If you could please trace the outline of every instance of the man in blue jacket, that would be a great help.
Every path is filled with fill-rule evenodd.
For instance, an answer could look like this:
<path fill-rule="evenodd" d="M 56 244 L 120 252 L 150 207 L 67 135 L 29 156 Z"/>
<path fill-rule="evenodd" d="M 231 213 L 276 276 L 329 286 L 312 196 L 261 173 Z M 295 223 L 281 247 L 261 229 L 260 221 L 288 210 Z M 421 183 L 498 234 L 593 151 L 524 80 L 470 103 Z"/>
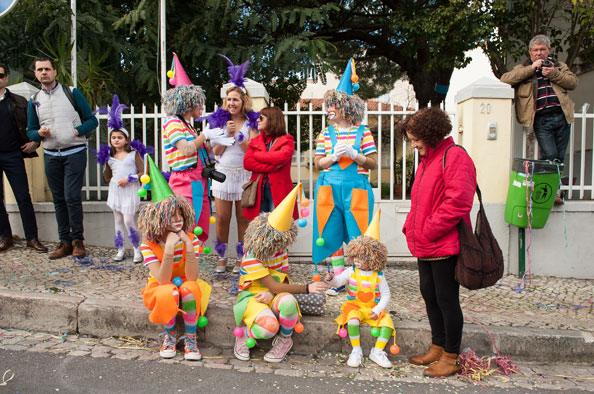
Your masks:
<path fill-rule="evenodd" d="M 43 145 L 46 177 L 52 194 L 60 241 L 59 247 L 49 255 L 50 260 L 70 255 L 80 258 L 85 257 L 82 200 L 81 193 L 87 161 L 87 153 L 86 136 L 98 126 L 98 122 L 85 98 L 79 90 L 62 85 L 55 80 L 57 74 L 52 60 L 38 57 L 35 61 L 35 75 L 41 84 L 41 91 L 31 98 L 28 105 L 28 120 L 27 135 L 33 141 L 41 141 Z"/>

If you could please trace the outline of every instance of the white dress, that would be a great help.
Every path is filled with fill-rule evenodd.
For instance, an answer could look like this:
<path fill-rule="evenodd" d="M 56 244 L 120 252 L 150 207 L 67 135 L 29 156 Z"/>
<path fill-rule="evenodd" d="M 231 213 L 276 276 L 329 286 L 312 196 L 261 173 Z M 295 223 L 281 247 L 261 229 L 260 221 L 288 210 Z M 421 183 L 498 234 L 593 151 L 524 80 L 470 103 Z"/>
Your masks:
<path fill-rule="evenodd" d="M 245 153 L 241 147 L 236 135 L 236 140 L 234 144 L 227 147 L 221 156 L 217 157 L 215 168 L 226 175 L 226 180 L 222 183 L 213 180 L 211 188 L 213 196 L 221 200 L 230 201 L 240 201 L 242 196 L 243 191 L 242 186 L 250 180 L 251 172 L 244 169 L 243 165 L 243 161 Z M 247 118 L 239 133 L 242 133 L 244 139 L 249 139 L 249 130 Z M 220 130 L 226 131 L 226 126 Z"/>
<path fill-rule="evenodd" d="M 109 185 L 107 204 L 112 210 L 126 214 L 133 215 L 139 210 L 140 198 L 137 192 L 141 184 L 136 180 L 129 182 L 123 187 L 118 186 L 118 181 L 123 178 L 127 178 L 129 175 L 138 174 L 135 159 L 137 152 L 133 150 L 121 161 L 111 156 L 107 163 L 110 167 L 112 171 L 112 178 Z"/>

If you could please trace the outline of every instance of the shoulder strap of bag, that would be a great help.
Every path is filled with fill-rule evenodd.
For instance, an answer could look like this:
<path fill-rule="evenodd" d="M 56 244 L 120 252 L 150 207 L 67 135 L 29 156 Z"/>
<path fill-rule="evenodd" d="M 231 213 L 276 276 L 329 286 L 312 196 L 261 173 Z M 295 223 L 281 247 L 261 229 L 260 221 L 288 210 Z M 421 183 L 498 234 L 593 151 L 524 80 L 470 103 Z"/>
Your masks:
<path fill-rule="evenodd" d="M 448 147 L 444 153 L 443 157 L 442 166 L 442 172 L 444 172 L 445 171 L 446 157 L 449 150 L 454 147 L 458 147 L 462 149 L 467 153 L 466 149 L 462 146 L 456 144 Z M 477 182 L 476 193 L 479 201 L 480 207 L 481 211 L 485 210 L 483 208 L 482 197 L 480 189 Z"/>
<path fill-rule="evenodd" d="M 65 85 L 61 85 L 66 96 L 73 107 L 78 114 L 81 122 L 83 124 L 84 120 L 82 112 L 78 106 L 72 91 L 73 88 L 70 87 Z"/>

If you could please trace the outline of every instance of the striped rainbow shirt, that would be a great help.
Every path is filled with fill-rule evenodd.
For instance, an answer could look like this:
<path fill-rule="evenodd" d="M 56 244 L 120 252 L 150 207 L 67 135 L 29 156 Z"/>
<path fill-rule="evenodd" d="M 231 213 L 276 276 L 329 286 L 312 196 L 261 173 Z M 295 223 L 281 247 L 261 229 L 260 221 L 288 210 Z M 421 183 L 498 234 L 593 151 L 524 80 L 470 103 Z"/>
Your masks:
<path fill-rule="evenodd" d="M 354 268 L 349 277 L 347 285 L 347 300 L 355 300 L 358 288 L 357 287 L 357 282 L 355 272 Z M 375 304 L 379 303 L 381 297 L 380 292 L 380 283 L 384 277 L 383 272 L 378 272 L 375 289 L 375 293 L 374 302 Z M 363 272 L 359 270 L 361 274 L 361 284 L 363 288 L 370 289 L 371 285 L 371 276 L 367 276 L 363 275 Z"/>
<path fill-rule="evenodd" d="M 332 154 L 332 144 L 327 126 L 318 136 L 315 154 L 317 156 L 328 156 Z M 377 152 L 373 137 L 367 126 L 365 126 L 363 136 L 361 140 L 359 151 L 365 156 Z M 340 130 L 335 126 L 335 132 L 338 141 L 347 141 L 352 146 L 354 145 L 359 125 L 350 126 L 350 129 L 344 129 Z M 369 170 L 359 166 L 357 172 L 364 175 L 369 175 Z M 325 171 L 330 171 L 330 168 L 322 170 Z"/>
<path fill-rule="evenodd" d="M 285 250 L 276 254 L 269 259 L 262 261 L 259 260 L 248 251 L 245 253 L 241 263 L 240 273 L 239 290 L 241 291 L 245 290 L 251 286 L 253 281 L 259 278 L 262 278 L 269 275 L 269 270 L 273 270 L 284 273 L 288 272 L 289 268 L 288 261 L 288 251 Z M 249 275 L 249 279 L 245 278 Z"/>
<path fill-rule="evenodd" d="M 197 154 L 195 153 L 190 156 L 185 156 L 175 145 L 179 140 L 184 139 L 188 141 L 191 141 L 197 138 L 197 133 L 193 130 L 188 129 L 180 119 L 176 117 L 170 117 L 165 120 L 163 127 L 163 144 L 168 164 L 171 168 L 172 171 L 181 171 L 191 167 L 197 164 Z"/>
<path fill-rule="evenodd" d="M 145 266 L 154 262 L 160 263 L 156 256 L 150 247 L 143 241 L 140 247 L 143 257 Z M 176 243 L 174 249 L 173 262 L 174 264 L 178 262 L 182 259 L 183 255 L 183 250 L 184 244 L 181 240 Z M 193 242 L 194 252 L 197 257 L 199 257 L 199 248 L 200 246 L 198 237 L 194 237 Z M 163 250 L 166 244 L 163 242 L 159 242 L 159 245 Z"/>

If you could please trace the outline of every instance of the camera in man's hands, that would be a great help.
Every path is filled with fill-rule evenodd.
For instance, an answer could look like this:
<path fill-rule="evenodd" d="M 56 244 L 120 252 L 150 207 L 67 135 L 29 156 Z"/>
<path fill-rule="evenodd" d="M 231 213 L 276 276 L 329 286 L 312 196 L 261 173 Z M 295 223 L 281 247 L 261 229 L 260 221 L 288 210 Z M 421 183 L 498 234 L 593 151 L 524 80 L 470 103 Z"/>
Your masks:
<path fill-rule="evenodd" d="M 202 177 L 207 178 L 209 178 L 221 183 L 225 182 L 226 178 L 225 174 L 218 171 L 214 168 L 215 164 L 214 163 L 210 163 L 202 169 Z"/>
<path fill-rule="evenodd" d="M 541 69 L 542 67 L 546 67 L 548 68 L 553 66 L 553 59 L 549 57 L 547 59 L 543 60 L 543 62 L 541 64 Z"/>

